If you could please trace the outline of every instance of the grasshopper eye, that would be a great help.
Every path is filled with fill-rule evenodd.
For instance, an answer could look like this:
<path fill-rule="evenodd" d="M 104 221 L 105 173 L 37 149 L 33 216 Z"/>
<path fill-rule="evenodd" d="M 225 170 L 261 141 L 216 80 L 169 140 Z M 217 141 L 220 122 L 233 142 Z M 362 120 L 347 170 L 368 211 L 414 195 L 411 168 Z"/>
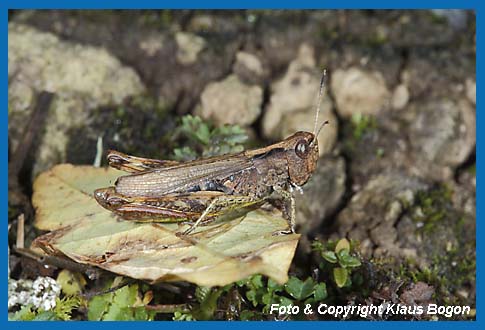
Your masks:
<path fill-rule="evenodd" d="M 307 142 L 308 141 L 302 140 L 298 142 L 295 148 L 295 151 L 297 155 L 301 158 L 306 158 L 308 151 L 309 147 Z"/>

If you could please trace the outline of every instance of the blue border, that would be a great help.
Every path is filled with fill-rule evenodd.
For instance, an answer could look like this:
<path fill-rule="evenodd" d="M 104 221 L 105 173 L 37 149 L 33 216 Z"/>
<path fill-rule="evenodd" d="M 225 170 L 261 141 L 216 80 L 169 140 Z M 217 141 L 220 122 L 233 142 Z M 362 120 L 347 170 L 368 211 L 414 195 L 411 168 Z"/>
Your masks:
<path fill-rule="evenodd" d="M 1 54 L 3 75 L 2 81 L 1 100 L 8 110 L 8 54 L 7 50 L 8 26 L 8 9 L 67 9 L 71 8 L 82 9 L 129 9 L 172 8 L 213 9 L 217 8 L 232 9 L 252 8 L 309 9 L 345 9 L 404 9 L 447 8 L 476 9 L 476 40 L 477 54 L 483 54 L 483 25 L 479 19 L 484 17 L 482 6 L 479 0 L 407 0 L 374 0 L 360 1 L 356 0 L 330 1 L 304 0 L 295 1 L 283 0 L 264 0 L 230 1 L 214 0 L 210 1 L 184 0 L 170 4 L 147 0 L 129 1 L 111 0 L 107 1 L 85 0 L 60 1 L 46 0 L 42 1 L 28 0 L 22 0 L 16 1 L 0 1 L 2 29 L 1 38 L 4 50 Z M 342 323 L 332 322 L 263 322 L 174 322 L 133 324 L 132 322 L 106 322 L 102 323 L 86 322 L 40 322 L 36 323 L 28 322 L 7 322 L 7 312 L 5 308 L 1 326 L 8 328 L 24 328 L 59 329 L 68 326 L 74 329 L 83 329 L 96 327 L 126 329 L 138 326 L 149 328 L 187 329 L 195 326 L 205 328 L 217 329 L 238 328 L 262 328 L 293 329 L 304 326 L 309 329 L 336 328 Z M 483 277 L 483 269 L 482 254 L 483 248 L 477 239 L 477 321 L 473 322 L 457 322 L 451 321 L 429 322 L 376 322 L 358 321 L 346 322 L 344 326 L 352 328 L 374 328 L 393 327 L 407 329 L 411 326 L 415 327 L 438 328 L 447 327 L 460 329 L 469 328 L 485 328 L 485 319 L 478 310 L 483 306 L 483 295 L 481 289 L 480 281 Z M 485 202 L 480 184 L 479 174 L 484 166 L 483 157 L 478 146 L 484 138 L 484 133 L 479 129 L 485 119 L 484 109 L 478 110 L 481 103 L 477 102 L 477 238 L 484 232 L 483 227 L 478 220 L 482 218 L 482 202 Z M 4 138 L 0 142 L 5 159 L 0 164 L 2 170 L 1 174 L 3 215 L 7 220 L 8 200 L 8 165 L 6 160 L 8 156 L 8 111 L 4 110 L 0 121 Z M 480 89 L 478 81 L 483 81 L 483 70 L 477 55 L 477 95 L 480 96 Z M 4 266 L 4 279 L 7 279 L 7 253 L 2 256 Z M 1 239 L 5 248 L 7 244 L 7 231 L 4 227 L 5 233 Z M 7 296 L 6 280 L 2 287 L 3 297 Z"/>

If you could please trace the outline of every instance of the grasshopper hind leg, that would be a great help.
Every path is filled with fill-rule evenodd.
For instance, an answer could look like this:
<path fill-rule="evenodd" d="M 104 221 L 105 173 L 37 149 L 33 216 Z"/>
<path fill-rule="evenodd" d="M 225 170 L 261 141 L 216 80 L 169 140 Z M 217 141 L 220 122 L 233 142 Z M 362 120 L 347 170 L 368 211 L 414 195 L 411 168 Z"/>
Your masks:
<path fill-rule="evenodd" d="M 181 235 L 185 236 L 188 235 L 194 231 L 197 227 L 206 217 L 209 212 L 215 207 L 218 202 L 218 200 L 219 199 L 215 198 L 204 211 L 201 215 L 196 221 L 195 223 L 191 225 L 188 229 L 184 231 Z"/>
<path fill-rule="evenodd" d="M 208 216 L 212 217 L 217 216 L 218 213 L 222 213 L 222 211 L 232 211 L 246 207 L 251 207 L 257 204 L 262 201 L 249 196 L 229 195 L 223 195 L 214 198 L 200 216 L 188 229 L 183 232 L 178 234 L 184 236 L 188 235 L 194 231 L 200 224 L 207 220 Z"/>

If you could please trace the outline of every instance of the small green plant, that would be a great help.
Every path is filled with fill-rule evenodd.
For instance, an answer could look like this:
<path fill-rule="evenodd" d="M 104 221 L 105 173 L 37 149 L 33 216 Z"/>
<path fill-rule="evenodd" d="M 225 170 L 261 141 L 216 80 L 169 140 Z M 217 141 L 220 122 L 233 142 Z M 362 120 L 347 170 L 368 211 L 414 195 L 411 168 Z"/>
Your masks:
<path fill-rule="evenodd" d="M 375 130 L 377 127 L 377 123 L 374 117 L 368 115 L 364 115 L 360 113 L 354 113 L 351 118 L 351 122 L 353 130 L 352 133 L 354 138 L 358 140 L 362 138 L 365 133 Z"/>
<path fill-rule="evenodd" d="M 432 190 L 420 191 L 417 194 L 413 218 L 415 222 L 419 222 L 423 224 L 422 229 L 423 232 L 431 232 L 437 223 L 445 218 L 449 211 L 452 197 L 452 190 L 445 186 L 440 186 Z"/>
<path fill-rule="evenodd" d="M 93 297 L 88 303 L 88 320 L 114 320 L 118 321 L 123 320 L 153 320 L 156 312 L 147 310 L 144 306 L 149 303 L 150 298 L 146 299 L 141 296 L 138 284 L 130 284 L 122 287 L 115 291 Z M 122 279 L 121 277 L 117 277 L 113 282 L 112 287 L 116 287 Z M 148 297 L 150 295 L 144 295 Z"/>
<path fill-rule="evenodd" d="M 352 285 L 351 276 L 353 270 L 361 266 L 361 262 L 359 258 L 353 255 L 351 243 L 346 239 L 344 238 L 335 243 L 329 241 L 326 245 L 319 241 L 314 241 L 312 245 L 313 249 L 317 252 L 319 252 L 323 260 L 319 267 L 324 271 L 331 271 L 333 279 L 335 282 L 338 288 L 349 287 Z"/>
<path fill-rule="evenodd" d="M 303 281 L 296 277 L 291 276 L 286 284 L 281 285 L 272 280 L 261 275 L 255 275 L 227 286 L 216 288 L 197 287 L 195 291 L 195 296 L 197 303 L 192 305 L 190 309 L 179 310 L 174 313 L 173 320 L 207 320 L 214 319 L 217 312 L 223 310 L 221 306 L 222 302 L 224 301 L 229 303 L 237 319 L 244 320 L 260 320 L 268 318 L 273 303 L 281 306 L 313 304 L 325 300 L 327 296 L 326 284 L 322 282 L 317 282 L 310 277 Z M 224 318 L 228 320 L 228 312 L 225 312 Z M 236 296 L 242 299 L 229 298 Z"/>
<path fill-rule="evenodd" d="M 262 313 L 268 313 L 272 304 L 277 304 L 282 306 L 306 304 L 318 302 L 324 300 L 327 296 L 326 283 L 318 283 L 310 277 L 303 281 L 292 275 L 286 284 L 280 285 L 271 279 L 266 279 L 259 275 L 255 275 L 243 281 L 238 282 L 237 285 L 246 289 L 245 295 L 254 307 L 262 306 Z"/>
<path fill-rule="evenodd" d="M 79 297 L 72 296 L 68 296 L 61 299 L 56 297 L 56 306 L 51 310 L 36 309 L 32 304 L 22 307 L 21 309 L 11 316 L 9 316 L 9 320 L 16 321 L 38 321 L 57 320 L 61 320 L 66 321 L 71 319 L 72 311 L 80 306 L 81 300 Z"/>
<path fill-rule="evenodd" d="M 215 127 L 208 123 L 203 121 L 200 117 L 189 115 L 182 117 L 181 124 L 176 131 L 175 136 L 181 136 L 186 140 L 183 147 L 174 148 L 173 159 L 181 161 L 193 160 L 198 156 L 207 157 L 224 154 L 240 152 L 244 150 L 243 144 L 248 138 L 246 132 L 240 127 L 236 125 L 232 126 L 228 125 L 219 127 Z"/>

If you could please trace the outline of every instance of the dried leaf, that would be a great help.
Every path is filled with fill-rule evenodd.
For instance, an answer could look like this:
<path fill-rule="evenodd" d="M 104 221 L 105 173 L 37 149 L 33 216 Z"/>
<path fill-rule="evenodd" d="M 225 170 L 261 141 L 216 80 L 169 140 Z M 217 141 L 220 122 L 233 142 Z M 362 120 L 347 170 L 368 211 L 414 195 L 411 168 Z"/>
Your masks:
<path fill-rule="evenodd" d="M 92 196 L 93 191 L 98 188 L 113 185 L 117 177 L 123 173 L 116 170 L 63 164 L 55 167 L 39 176 L 34 185 L 33 203 L 37 212 L 35 224 L 37 228 L 52 231 L 34 240 L 33 247 L 38 247 L 50 254 L 62 254 L 78 262 L 93 265 L 122 275 L 153 282 L 183 280 L 206 286 L 225 285 L 257 273 L 267 275 L 279 283 L 285 283 L 288 278 L 287 273 L 299 238 L 297 234 L 273 236 L 273 233 L 287 229 L 287 223 L 280 213 L 273 214 L 262 210 L 252 211 L 242 217 L 228 221 L 217 221 L 207 226 L 201 226 L 189 237 L 177 237 L 176 233 L 184 230 L 188 226 L 174 223 L 163 224 L 157 223 L 139 223 L 124 220 L 99 206 Z"/>

